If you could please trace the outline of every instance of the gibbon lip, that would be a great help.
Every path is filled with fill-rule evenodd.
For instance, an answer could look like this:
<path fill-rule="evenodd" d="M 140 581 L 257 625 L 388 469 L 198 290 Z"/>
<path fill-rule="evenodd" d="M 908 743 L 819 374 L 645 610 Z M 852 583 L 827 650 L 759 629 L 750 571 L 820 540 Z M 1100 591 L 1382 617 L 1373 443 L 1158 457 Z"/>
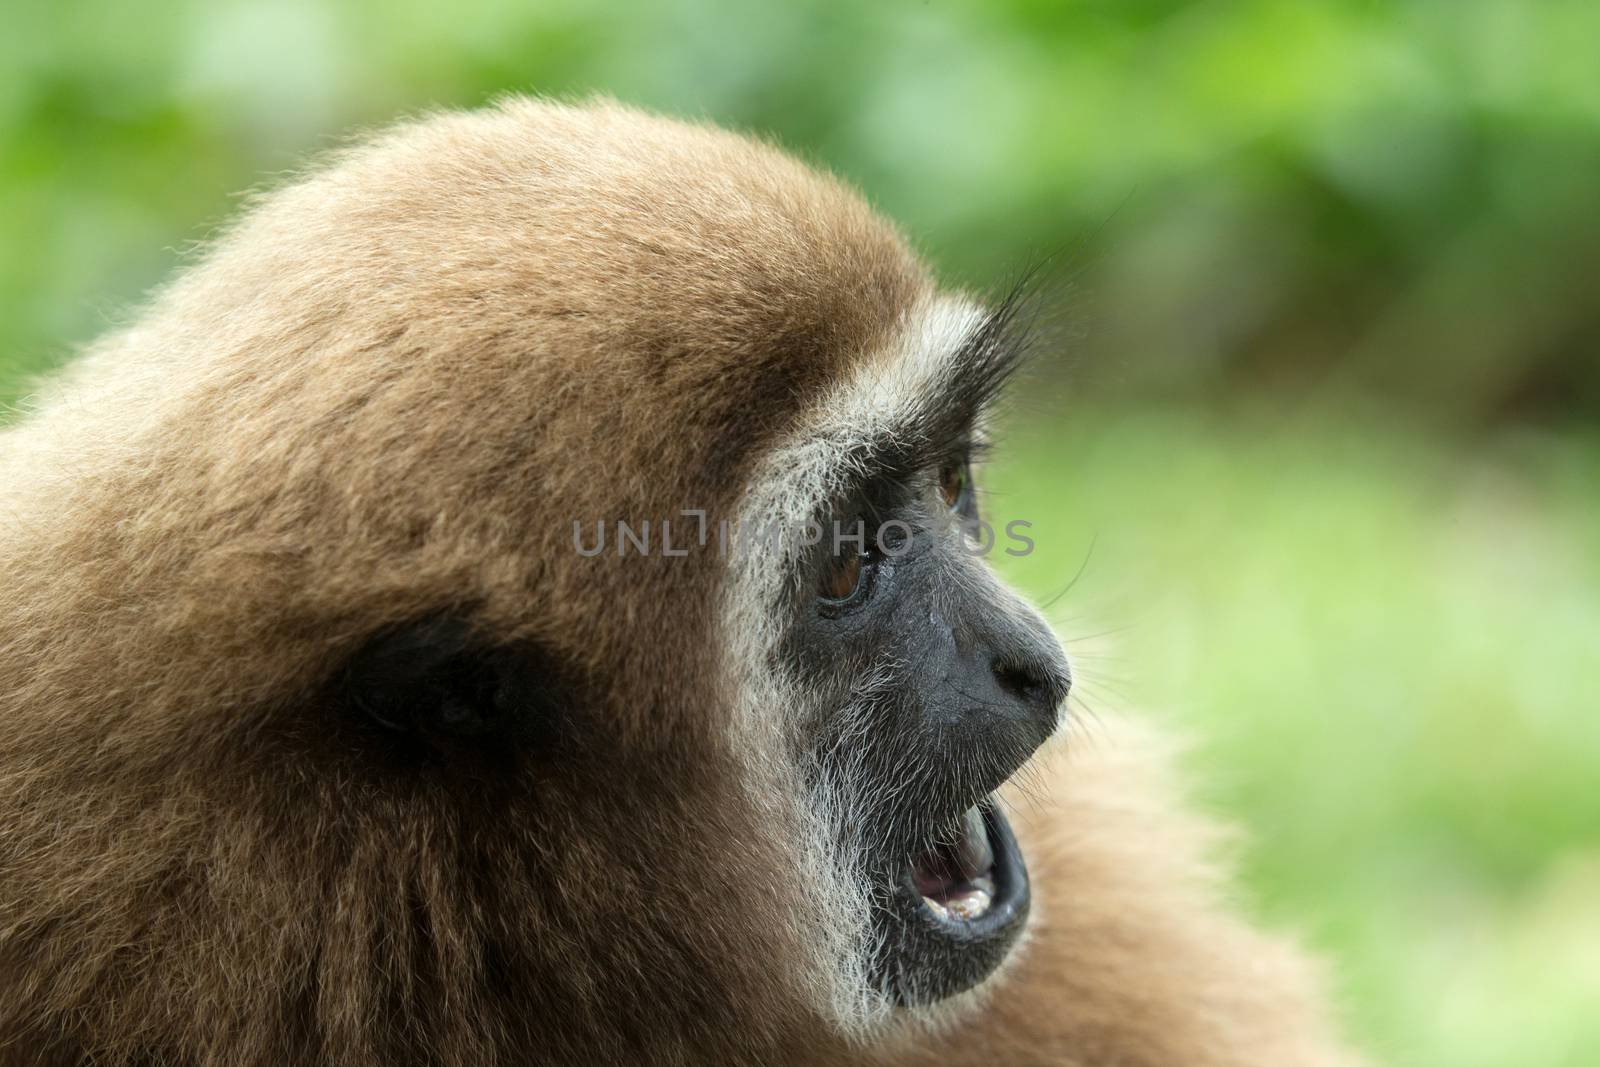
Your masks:
<path fill-rule="evenodd" d="M 1012 951 L 1027 922 L 1031 899 L 1028 874 L 1019 846 L 995 796 L 990 795 L 951 820 L 932 846 L 918 845 L 898 861 L 875 911 L 876 944 L 871 964 L 876 984 L 898 1007 L 928 1006 L 977 986 L 994 973 Z"/>

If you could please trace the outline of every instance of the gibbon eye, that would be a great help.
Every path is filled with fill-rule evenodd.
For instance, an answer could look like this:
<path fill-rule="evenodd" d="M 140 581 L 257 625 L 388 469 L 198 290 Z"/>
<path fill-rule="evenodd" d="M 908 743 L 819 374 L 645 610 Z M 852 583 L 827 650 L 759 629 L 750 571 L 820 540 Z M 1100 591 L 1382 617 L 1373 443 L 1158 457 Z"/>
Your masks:
<path fill-rule="evenodd" d="M 959 509 L 965 502 L 970 488 L 970 472 L 968 463 L 963 461 L 946 465 L 940 470 L 939 479 L 940 494 L 947 507 L 953 510 Z"/>
<path fill-rule="evenodd" d="M 819 596 L 828 602 L 841 603 L 851 600 L 863 586 L 864 562 L 861 552 L 853 545 L 847 543 L 840 546 L 839 553 L 830 557 L 823 570 L 819 585 Z"/>

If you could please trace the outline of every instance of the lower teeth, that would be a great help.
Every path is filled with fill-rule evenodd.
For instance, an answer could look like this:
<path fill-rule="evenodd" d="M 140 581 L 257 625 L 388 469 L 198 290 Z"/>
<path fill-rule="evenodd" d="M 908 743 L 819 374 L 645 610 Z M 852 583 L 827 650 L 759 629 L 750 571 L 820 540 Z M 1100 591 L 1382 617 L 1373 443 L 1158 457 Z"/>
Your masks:
<path fill-rule="evenodd" d="M 924 901 L 937 917 L 944 921 L 971 921 L 985 914 L 991 906 L 993 897 L 993 883 L 988 877 L 982 877 L 974 881 L 970 888 L 941 902 L 925 897 Z"/>

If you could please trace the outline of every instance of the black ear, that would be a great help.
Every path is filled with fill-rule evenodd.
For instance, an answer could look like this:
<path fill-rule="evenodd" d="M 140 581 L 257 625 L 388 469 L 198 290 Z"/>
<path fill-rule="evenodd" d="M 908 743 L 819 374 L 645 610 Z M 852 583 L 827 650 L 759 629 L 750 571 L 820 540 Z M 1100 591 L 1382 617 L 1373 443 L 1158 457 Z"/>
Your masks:
<path fill-rule="evenodd" d="M 546 657 L 529 645 L 496 645 L 486 640 L 466 620 L 443 615 L 386 631 L 372 638 L 349 662 L 340 681 L 347 705 L 388 732 L 409 735 L 424 741 L 527 740 L 551 728 L 559 711 L 560 691 Z"/>

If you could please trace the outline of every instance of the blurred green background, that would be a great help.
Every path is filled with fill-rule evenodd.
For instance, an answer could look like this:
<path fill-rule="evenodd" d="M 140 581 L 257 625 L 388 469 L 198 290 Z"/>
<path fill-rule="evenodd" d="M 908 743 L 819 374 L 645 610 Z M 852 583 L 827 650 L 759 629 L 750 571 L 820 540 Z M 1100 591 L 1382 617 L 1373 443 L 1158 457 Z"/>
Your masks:
<path fill-rule="evenodd" d="M 575 94 L 599 90 L 648 106 L 762 131 L 849 178 L 899 221 L 950 281 L 989 289 L 1043 259 L 1052 359 L 1025 389 L 990 481 L 990 512 L 1034 521 L 1040 550 L 1008 570 L 1043 600 L 1083 574 L 1050 609 L 1078 657 L 1081 731 L 1092 736 L 1096 712 L 1132 703 L 1190 733 L 1202 801 L 1248 825 L 1247 906 L 1330 952 L 1353 1031 L 1381 1060 L 1416 1065 L 1600 1064 L 1600 200 L 1600 3 L 1460 0 L 1186 3 L 1170 0 L 557 4 L 489 0 L 151 4 L 9 0 L 0 45 L 0 405 L 25 398 L 31 378 L 116 321 L 238 202 L 352 130 L 437 106 L 474 105 L 506 90 Z"/>

